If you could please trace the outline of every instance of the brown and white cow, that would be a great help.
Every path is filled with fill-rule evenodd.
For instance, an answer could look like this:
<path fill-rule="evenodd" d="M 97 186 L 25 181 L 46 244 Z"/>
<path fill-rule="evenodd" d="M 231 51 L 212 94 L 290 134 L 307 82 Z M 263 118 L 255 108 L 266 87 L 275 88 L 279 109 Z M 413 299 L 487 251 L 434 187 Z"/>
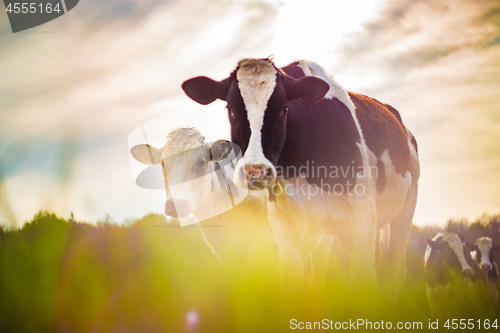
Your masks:
<path fill-rule="evenodd" d="M 185 81 L 182 86 L 186 94 L 196 102 L 206 105 L 217 99 L 226 100 L 231 129 L 231 138 L 244 152 L 243 160 L 238 162 L 235 175 L 235 183 L 254 189 L 268 189 L 268 218 L 278 247 L 282 282 L 292 288 L 303 280 L 304 260 L 318 245 L 325 233 L 336 235 L 352 255 L 351 268 L 353 275 L 368 281 L 375 281 L 375 245 L 377 231 L 390 223 L 390 241 L 388 254 L 381 263 L 380 270 L 391 289 L 397 290 L 404 276 L 404 252 L 416 203 L 419 168 L 416 141 L 403 124 L 400 115 L 393 107 L 366 96 L 348 92 L 316 63 L 302 60 L 278 69 L 271 59 L 242 59 L 226 80 L 218 81 L 205 77 L 198 77 Z"/>
<path fill-rule="evenodd" d="M 475 270 L 475 274 L 473 278 L 471 278 L 471 295 L 474 308 L 482 307 L 482 313 L 494 315 L 498 305 L 498 289 L 499 273 L 497 264 L 495 258 L 495 253 L 500 251 L 500 246 L 494 246 L 491 237 L 482 237 L 477 239 L 474 245 L 470 244 L 467 244 L 467 248 L 472 251 L 473 257 L 473 266 Z"/>

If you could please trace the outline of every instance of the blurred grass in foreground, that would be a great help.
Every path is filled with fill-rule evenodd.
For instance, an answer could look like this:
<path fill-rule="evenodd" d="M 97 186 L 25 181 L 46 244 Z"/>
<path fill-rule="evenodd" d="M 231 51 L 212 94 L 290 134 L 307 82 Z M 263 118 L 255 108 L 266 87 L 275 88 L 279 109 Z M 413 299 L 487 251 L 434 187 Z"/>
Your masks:
<path fill-rule="evenodd" d="M 253 259 L 244 259 L 243 271 L 222 266 L 205 243 L 200 228 L 178 228 L 167 224 L 163 216 L 149 215 L 140 220 L 122 226 L 107 222 L 92 225 L 59 218 L 51 213 L 41 212 L 19 230 L 7 230 L 0 228 L 0 332 L 9 332 L 275 332 L 290 331 L 290 319 L 294 318 L 300 321 L 320 321 L 325 318 L 336 321 L 363 319 L 375 321 L 421 321 L 425 330 L 430 316 L 426 299 L 423 271 L 423 257 L 426 245 L 425 238 L 434 236 L 439 230 L 435 228 L 413 228 L 407 249 L 407 275 L 398 304 L 391 304 L 376 287 L 350 282 L 347 265 L 348 261 L 336 242 L 332 251 L 326 284 L 319 286 L 311 282 L 296 303 L 281 305 L 276 254 L 269 250 L 258 250 L 265 240 L 254 234 L 248 241 L 251 246 Z M 500 244 L 500 216 L 483 216 L 471 225 L 466 221 L 449 221 L 446 231 L 463 233 L 470 243 L 480 236 L 492 236 L 494 244 Z M 456 305 L 457 318 L 478 318 L 482 316 L 471 305 Z M 243 231 L 234 235 L 235 240 L 250 232 Z"/>

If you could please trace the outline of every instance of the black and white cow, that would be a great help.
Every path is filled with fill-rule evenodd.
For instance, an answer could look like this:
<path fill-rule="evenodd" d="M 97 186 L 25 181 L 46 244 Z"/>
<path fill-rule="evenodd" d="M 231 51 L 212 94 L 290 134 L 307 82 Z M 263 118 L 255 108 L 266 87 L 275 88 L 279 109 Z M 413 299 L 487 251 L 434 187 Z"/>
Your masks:
<path fill-rule="evenodd" d="M 500 251 L 500 246 L 494 246 L 491 237 L 482 237 L 477 239 L 474 245 L 470 244 L 467 244 L 467 248 L 472 251 L 473 259 L 473 266 L 476 274 L 471 279 L 471 295 L 473 306 L 477 308 L 482 307 L 482 313 L 486 313 L 491 315 L 495 314 L 498 304 L 498 289 L 499 273 L 497 264 L 495 258 L 495 253 Z"/>
<path fill-rule="evenodd" d="M 468 292 L 468 278 L 472 276 L 474 272 L 467 259 L 471 260 L 464 242 L 463 236 L 459 234 L 448 233 L 439 233 L 432 239 L 427 239 L 428 245 L 425 254 L 424 265 L 426 284 L 427 298 L 431 312 L 434 317 L 444 318 L 447 315 L 457 314 L 457 311 L 462 307 L 464 295 Z"/>
<path fill-rule="evenodd" d="M 415 139 L 402 123 L 399 113 L 392 107 L 369 97 L 348 92 L 316 63 L 302 60 L 281 68 L 276 67 L 271 59 L 242 59 L 226 80 L 218 81 L 205 77 L 198 77 L 185 81 L 182 86 L 186 94 L 196 102 L 206 105 L 217 99 L 226 100 L 231 129 L 231 139 L 244 151 L 244 158 L 237 164 L 235 179 L 237 185 L 247 186 L 251 189 L 268 189 L 268 217 L 278 249 L 282 282 L 292 288 L 303 281 L 304 260 L 318 245 L 325 233 L 336 235 L 352 255 L 351 268 L 353 275 L 369 281 L 375 281 L 375 246 L 377 230 L 390 223 L 390 239 L 389 250 L 380 271 L 388 274 L 384 279 L 393 290 L 397 290 L 404 276 L 404 253 L 417 198 L 417 181 L 419 177 L 419 163 Z"/>

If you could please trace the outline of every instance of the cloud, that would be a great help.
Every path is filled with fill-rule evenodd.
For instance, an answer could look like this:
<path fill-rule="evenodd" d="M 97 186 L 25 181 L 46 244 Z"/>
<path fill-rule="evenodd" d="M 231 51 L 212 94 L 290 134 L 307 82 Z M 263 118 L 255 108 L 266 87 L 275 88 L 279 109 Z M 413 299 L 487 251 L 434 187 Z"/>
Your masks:
<path fill-rule="evenodd" d="M 67 119 L 76 117 L 84 132 L 91 131 L 93 136 L 105 133 L 110 135 L 151 115 L 148 111 L 154 103 L 170 97 L 184 97 L 179 87 L 183 80 L 206 66 L 208 60 L 216 65 L 224 63 L 226 68 L 235 64 L 239 54 L 248 53 L 265 40 L 265 30 L 272 21 L 274 7 L 264 2 L 247 2 L 208 1 L 195 4 L 188 2 L 174 2 L 170 3 L 126 1 L 122 4 L 103 4 L 99 1 L 83 1 L 81 8 L 48 25 L 45 29 L 54 30 L 54 34 L 30 34 L 18 38 L 13 35 L 1 35 L 1 39 L 15 39 L 1 54 L 0 70 L 3 78 L 0 88 L 3 96 L 11 96 L 0 101 L 0 108 L 9 111 L 2 113 L 1 133 L 10 136 L 35 137 L 54 128 L 60 128 Z"/>
<path fill-rule="evenodd" d="M 390 1 L 380 13 L 377 19 L 366 24 L 363 31 L 352 36 L 352 41 L 343 48 L 343 55 L 344 65 L 349 66 L 360 64 L 372 64 L 376 62 L 381 65 L 383 70 L 391 72 L 402 70 L 417 69 L 424 65 L 432 63 L 464 49 L 475 49 L 491 46 L 500 35 L 500 31 L 498 23 L 500 4 L 495 1 L 474 1 L 470 0 L 452 1 L 445 0 L 439 1 L 426 1 L 405 0 L 401 1 Z"/>
<path fill-rule="evenodd" d="M 127 138 L 131 131 L 145 121 L 173 109 L 194 104 L 183 93 L 179 85 L 186 79 L 202 72 L 222 78 L 242 55 L 255 53 L 260 46 L 268 42 L 279 4 L 263 1 L 232 1 L 222 0 L 193 2 L 177 1 L 106 1 L 84 0 L 70 13 L 25 33 L 14 34 L 0 33 L 0 66 L 0 160 L 6 167 L 5 182 L 14 203 L 21 204 L 23 188 L 32 179 L 45 179 L 42 185 L 33 184 L 30 190 L 42 197 L 50 192 L 57 198 L 63 171 L 68 169 L 68 159 L 73 164 L 71 186 L 74 190 L 69 206 L 83 211 L 82 219 L 95 220 L 97 212 L 107 211 L 119 220 L 131 215 L 131 210 L 121 209 L 112 198 L 127 182 L 134 186 L 128 155 Z M 99 203 L 99 209 L 82 210 L 82 194 Z M 15 211 L 27 220 L 34 211 L 18 207 Z M 151 202 L 142 208 L 160 211 L 162 206 Z M 60 147 L 66 147 L 68 142 L 73 142 L 74 155 Z M 142 201 L 133 190 L 127 200 Z M 121 179 L 107 175 L 121 173 L 131 176 Z M 5 17 L 0 19 L 0 25 L 5 26 Z M 89 169 L 82 169 L 82 165 L 87 165 Z"/>
<path fill-rule="evenodd" d="M 363 30 L 351 34 L 348 42 L 341 48 L 337 63 L 330 66 L 340 70 L 352 90 L 365 93 L 392 105 L 401 111 L 405 124 L 415 135 L 419 143 L 422 172 L 420 183 L 420 197 L 415 218 L 417 223 L 443 223 L 450 217 L 464 217 L 473 218 L 483 211 L 496 212 L 500 209 L 500 144 L 500 126 L 498 93 L 500 86 L 500 4 L 496 1 L 403 1 L 388 1 L 375 19 L 365 24 Z"/>

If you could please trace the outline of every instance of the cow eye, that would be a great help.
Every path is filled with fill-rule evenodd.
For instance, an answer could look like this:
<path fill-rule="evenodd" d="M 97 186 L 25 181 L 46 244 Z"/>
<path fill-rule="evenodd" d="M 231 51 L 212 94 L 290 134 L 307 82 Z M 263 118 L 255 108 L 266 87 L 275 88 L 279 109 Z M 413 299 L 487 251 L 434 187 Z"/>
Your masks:
<path fill-rule="evenodd" d="M 288 112 L 288 106 L 284 106 L 282 110 L 280 115 L 282 116 L 286 116 Z"/>
<path fill-rule="evenodd" d="M 234 110 L 228 109 L 229 115 L 230 118 L 233 119 L 234 119 L 235 115 L 233 111 Z"/>
<path fill-rule="evenodd" d="M 202 168 L 205 166 L 206 161 L 205 159 L 201 159 L 198 163 L 198 165 L 201 169 Z"/>

